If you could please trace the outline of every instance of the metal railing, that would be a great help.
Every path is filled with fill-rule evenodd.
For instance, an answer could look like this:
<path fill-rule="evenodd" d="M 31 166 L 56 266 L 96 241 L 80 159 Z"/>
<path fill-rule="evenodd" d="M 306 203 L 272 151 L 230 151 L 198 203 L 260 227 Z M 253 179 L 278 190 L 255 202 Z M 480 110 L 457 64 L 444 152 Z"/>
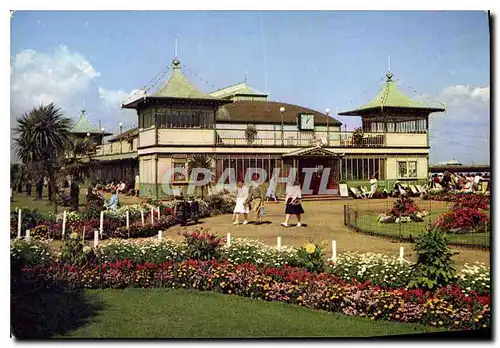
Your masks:
<path fill-rule="evenodd" d="M 365 133 L 362 138 L 355 138 L 352 132 L 327 132 L 325 131 L 313 133 L 306 133 L 298 131 L 285 131 L 282 133 L 279 131 L 259 131 L 255 137 L 251 141 L 245 137 L 245 131 L 225 130 L 217 130 L 217 146 L 282 146 L 305 147 L 314 146 L 318 144 L 325 146 L 358 147 L 383 147 L 386 143 L 386 135 L 383 133 Z"/>
<path fill-rule="evenodd" d="M 413 243 L 421 235 L 426 232 L 426 227 L 436 219 L 437 215 L 443 212 L 442 210 L 430 211 L 431 215 L 424 222 L 390 223 L 381 223 L 377 221 L 378 213 L 366 207 L 354 207 L 350 205 L 344 205 L 344 225 L 353 231 L 397 241 Z M 490 250 L 490 232 L 474 233 L 447 234 L 448 244 L 452 246 L 462 247 L 474 249 Z M 488 226 L 485 226 L 485 230 L 489 231 Z"/>

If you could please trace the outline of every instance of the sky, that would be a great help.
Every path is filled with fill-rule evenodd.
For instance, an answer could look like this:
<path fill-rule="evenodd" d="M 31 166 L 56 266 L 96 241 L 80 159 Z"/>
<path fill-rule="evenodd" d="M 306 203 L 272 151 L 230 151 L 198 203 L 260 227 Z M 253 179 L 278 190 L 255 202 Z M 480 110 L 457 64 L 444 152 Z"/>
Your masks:
<path fill-rule="evenodd" d="M 490 164 L 490 38 L 487 12 L 445 11 L 420 12 L 356 11 L 73 11 L 16 11 L 11 20 L 11 127 L 24 112 L 41 103 L 55 102 L 67 116 L 77 120 L 83 105 L 91 122 L 116 134 L 122 121 L 126 129 L 138 124 L 135 112 L 120 109 L 121 102 L 131 94 L 135 93 L 170 64 L 175 55 L 175 43 L 177 38 L 177 53 L 187 78 L 202 91 L 207 92 L 245 81 L 257 90 L 269 93 L 269 99 L 300 105 L 322 111 L 326 108 L 351 131 L 360 124 L 360 117 L 336 117 L 336 112 L 353 109 L 370 101 L 379 92 L 390 64 L 400 90 L 411 97 L 435 106 L 438 102 L 446 104 L 447 112 L 432 114 L 430 118 L 430 163 L 437 163 L 454 159 L 465 164 Z M 168 74 L 149 91 L 162 87 Z"/>

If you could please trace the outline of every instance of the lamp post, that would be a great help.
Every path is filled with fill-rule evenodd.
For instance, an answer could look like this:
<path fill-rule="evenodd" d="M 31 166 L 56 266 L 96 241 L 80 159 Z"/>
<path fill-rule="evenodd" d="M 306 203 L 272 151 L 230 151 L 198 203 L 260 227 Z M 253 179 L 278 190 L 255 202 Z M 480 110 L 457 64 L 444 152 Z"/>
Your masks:
<path fill-rule="evenodd" d="M 121 122 L 119 122 L 120 131 L 119 132 L 120 136 L 122 133 L 122 129 L 123 123 Z M 122 153 L 122 139 L 120 139 L 120 153 Z"/>
<path fill-rule="evenodd" d="M 330 110 L 331 109 L 327 108 L 325 110 L 326 115 L 327 131 L 327 145 L 328 147 L 330 143 L 329 128 L 329 117 L 330 119 L 329 114 Z"/>
<path fill-rule="evenodd" d="M 285 109 L 282 105 L 282 107 L 280 107 L 281 121 L 281 146 L 284 146 L 284 115 Z"/>

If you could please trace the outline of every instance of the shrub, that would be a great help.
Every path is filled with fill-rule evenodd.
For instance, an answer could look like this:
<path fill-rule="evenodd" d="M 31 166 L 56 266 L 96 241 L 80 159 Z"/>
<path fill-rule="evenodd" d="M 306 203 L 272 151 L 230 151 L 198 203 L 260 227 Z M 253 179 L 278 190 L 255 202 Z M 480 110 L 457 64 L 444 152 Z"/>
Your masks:
<path fill-rule="evenodd" d="M 489 225 L 489 219 L 488 215 L 474 208 L 461 208 L 453 211 L 440 214 L 432 226 L 434 226 L 448 233 L 465 233 L 486 232 Z"/>
<path fill-rule="evenodd" d="M 451 258 L 454 254 L 448 246 L 448 242 L 443 231 L 437 228 L 430 228 L 427 232 L 417 238 L 414 248 L 417 254 L 417 262 L 412 267 L 412 271 L 414 278 L 407 284 L 411 288 L 415 288 L 432 289 L 444 286 L 452 282 L 456 279 L 456 270 L 453 262 Z"/>
<path fill-rule="evenodd" d="M 325 272 L 325 266 L 324 255 L 323 251 L 324 245 L 318 245 L 308 242 L 297 250 L 296 259 L 296 266 L 304 268 L 311 272 Z"/>
<path fill-rule="evenodd" d="M 232 213 L 235 203 L 234 199 L 230 196 L 219 193 L 217 194 L 212 194 L 206 197 L 205 201 L 209 208 L 212 213 L 217 214 L 221 214 Z"/>
<path fill-rule="evenodd" d="M 186 256 L 191 259 L 200 260 L 207 260 L 218 259 L 220 255 L 220 247 L 223 240 L 215 234 L 208 233 L 202 228 L 193 232 L 184 232 L 180 234 L 184 237 L 187 245 L 186 250 Z"/>
<path fill-rule="evenodd" d="M 86 246 L 78 234 L 72 233 L 69 239 L 64 241 L 63 245 L 61 246 L 60 261 L 61 263 L 65 264 L 81 266 L 88 264 L 94 257 L 93 251 L 90 247 Z"/>
<path fill-rule="evenodd" d="M 421 211 L 414 201 L 408 198 L 400 198 L 402 199 L 397 199 L 394 203 L 392 208 L 389 212 L 389 214 L 395 217 L 404 216 L 410 216 L 417 213 Z"/>

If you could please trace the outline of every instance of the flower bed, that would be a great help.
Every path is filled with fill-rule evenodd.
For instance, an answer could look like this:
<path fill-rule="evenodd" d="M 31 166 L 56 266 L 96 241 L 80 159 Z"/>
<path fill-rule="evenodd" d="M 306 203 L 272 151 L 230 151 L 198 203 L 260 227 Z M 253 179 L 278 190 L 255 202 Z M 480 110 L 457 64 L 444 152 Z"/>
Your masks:
<path fill-rule="evenodd" d="M 455 202 L 460 203 L 460 206 L 475 208 L 486 210 L 490 203 L 490 196 L 479 193 L 472 192 L 452 191 L 447 192 L 442 190 L 438 190 L 432 189 L 427 194 L 427 199 L 432 200 L 440 201 Z"/>
<path fill-rule="evenodd" d="M 395 201 L 393 207 L 385 214 L 380 214 L 377 220 L 381 223 L 405 223 L 413 221 L 418 222 L 422 222 L 425 216 L 429 215 L 428 211 L 424 211 L 419 208 L 414 201 L 408 198 L 402 198 Z"/>
<path fill-rule="evenodd" d="M 174 210 L 179 201 L 174 200 L 170 201 L 152 201 L 153 205 L 146 203 L 124 206 L 114 211 L 108 210 L 104 211 L 103 231 L 102 238 L 125 238 L 146 237 L 155 235 L 157 231 L 166 229 L 178 223 Z M 31 237 L 38 239 L 61 239 L 62 235 L 63 212 L 57 215 L 44 213 L 27 208 L 23 208 L 22 215 L 22 231 L 30 229 Z M 92 239 L 95 230 L 100 228 L 100 210 L 77 212 L 66 212 L 66 234 L 74 232 L 82 235 L 85 228 L 85 239 Z M 211 215 L 230 212 L 234 206 L 233 198 L 219 194 L 208 196 L 205 201 L 198 201 L 200 210 L 199 217 L 203 218 Z M 17 223 L 18 215 L 17 210 L 11 213 L 11 223 L 10 236 L 14 239 L 17 235 Z M 128 211 L 130 230 L 126 229 L 126 215 Z M 153 211 L 154 224 L 151 224 L 151 211 Z M 141 210 L 144 215 L 144 226 L 142 225 Z M 158 220 L 158 208 L 161 212 Z"/>
<path fill-rule="evenodd" d="M 481 233 L 488 232 L 490 228 L 489 216 L 477 209 L 471 208 L 461 208 L 440 214 L 432 226 L 439 228 L 448 233 L 456 234 L 469 233 Z"/>
<path fill-rule="evenodd" d="M 302 269 L 286 268 L 267 268 L 261 269 L 246 263 L 237 265 L 227 262 L 190 260 L 181 262 L 171 262 L 136 264 L 128 260 L 82 267 L 56 264 L 48 267 L 37 266 L 24 268 L 25 277 L 35 277 L 41 280 L 55 280 L 70 282 L 74 287 L 93 289 L 137 287 L 148 288 L 186 288 L 231 294 L 271 301 L 280 301 L 315 309 L 319 309 L 378 320 L 387 320 L 425 324 L 456 329 L 472 329 L 490 326 L 490 317 L 489 296 L 463 294 L 459 287 L 444 288 L 432 294 L 417 290 L 408 291 L 403 289 L 386 290 L 367 284 L 347 284 L 341 280 L 327 274 L 314 274 Z"/>

